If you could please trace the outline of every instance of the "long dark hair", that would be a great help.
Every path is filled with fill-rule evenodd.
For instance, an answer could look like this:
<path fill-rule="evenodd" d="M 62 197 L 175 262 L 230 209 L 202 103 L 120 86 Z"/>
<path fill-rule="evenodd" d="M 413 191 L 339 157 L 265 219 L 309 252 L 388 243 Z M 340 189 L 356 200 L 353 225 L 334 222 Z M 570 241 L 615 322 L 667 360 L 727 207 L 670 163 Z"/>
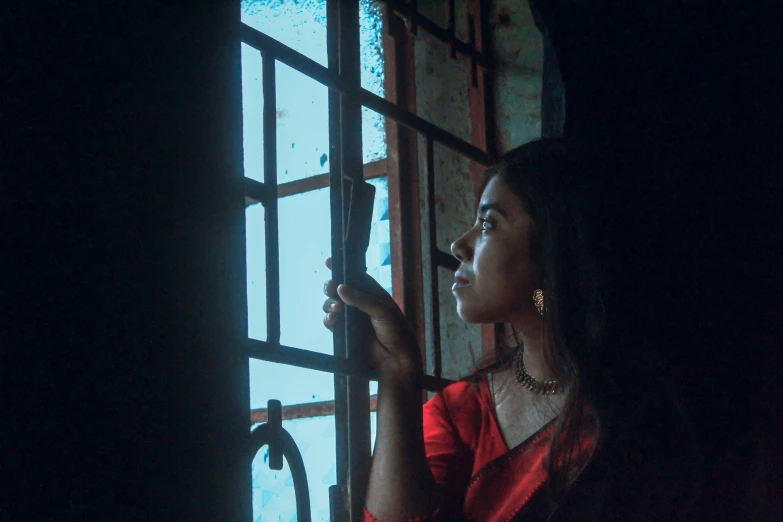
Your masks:
<path fill-rule="evenodd" d="M 499 176 L 520 200 L 533 222 L 532 255 L 543 275 L 544 308 L 543 323 L 543 350 L 546 361 L 558 380 L 568 385 L 564 404 L 556 420 L 547 461 L 549 497 L 555 509 L 565 505 L 576 482 L 584 483 L 583 474 L 597 457 L 617 479 L 622 476 L 621 465 L 636 465 L 623 461 L 635 452 L 648 450 L 635 444 L 662 422 L 671 428 L 676 441 L 670 444 L 682 449 L 680 434 L 688 431 L 683 410 L 671 383 L 653 377 L 658 374 L 652 357 L 646 357 L 643 334 L 634 336 L 632 329 L 626 328 L 633 319 L 613 311 L 612 307 L 622 306 L 623 280 L 618 274 L 618 243 L 630 239 L 617 232 L 619 215 L 609 207 L 618 203 L 609 187 L 609 180 L 616 175 L 617 162 L 606 161 L 608 151 L 560 138 L 536 140 L 506 153 L 497 164 L 484 172 L 482 191 L 494 176 Z M 466 379 L 474 381 L 488 373 L 510 366 L 519 341 L 510 346 L 503 335 L 497 336 L 496 352 L 486 357 Z M 641 417 L 646 423 L 634 417 L 634 408 L 639 408 L 651 396 L 656 397 Z M 686 435 L 689 456 L 697 453 L 692 437 Z M 669 499 L 657 494 L 654 507 L 666 506 Z M 663 447 L 652 460 L 667 460 Z M 582 450 L 590 439 L 595 442 L 587 455 Z M 673 458 L 684 466 L 681 451 Z M 635 499 L 629 501 L 644 509 Z M 499 334 L 503 325 L 496 325 Z"/>

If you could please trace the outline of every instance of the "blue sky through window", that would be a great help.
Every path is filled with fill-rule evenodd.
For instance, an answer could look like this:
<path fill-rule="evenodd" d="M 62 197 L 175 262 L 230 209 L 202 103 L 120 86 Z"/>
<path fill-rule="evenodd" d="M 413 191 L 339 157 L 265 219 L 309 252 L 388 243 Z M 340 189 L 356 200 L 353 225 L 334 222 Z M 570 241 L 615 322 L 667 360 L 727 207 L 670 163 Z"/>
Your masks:
<path fill-rule="evenodd" d="M 323 353 L 332 353 L 332 335 L 322 324 L 323 282 L 332 276 L 324 263 L 332 248 L 328 187 L 279 199 L 281 344 Z M 278 184 L 329 172 L 328 143 L 328 88 L 283 64 L 276 63 Z M 242 4 L 242 22 L 276 39 L 326 67 L 326 0 L 244 0 Z M 335 429 L 333 416 L 286 420 L 283 425 L 292 435 L 302 451 L 309 482 L 313 521 L 329 521 L 328 487 L 335 483 Z M 251 409 L 266 407 L 267 399 L 277 399 L 286 405 L 334 399 L 332 374 L 250 359 Z M 242 43 L 242 67 L 245 176 L 263 182 L 263 99 L 260 52 Z M 264 222 L 265 210 L 260 203 L 246 208 L 247 242 L 249 338 L 266 340 L 266 266 Z M 253 521 L 296 521 L 292 480 L 287 465 L 280 471 L 271 471 L 265 461 L 266 447 L 253 460 Z M 380 3 L 362 0 L 360 17 L 362 53 L 361 87 L 383 97 L 383 55 L 381 43 Z M 391 270 L 388 219 L 388 185 L 384 177 L 369 180 L 376 188 L 371 244 L 367 254 L 368 272 L 391 294 Z M 383 116 L 363 108 L 363 162 L 379 161 L 387 156 Z M 372 439 L 375 440 L 375 417 L 372 413 Z M 371 393 L 377 393 L 377 383 L 371 383 Z"/>
<path fill-rule="evenodd" d="M 328 89 L 318 82 L 279 62 L 276 66 L 277 85 L 278 183 L 284 183 L 329 172 L 328 121 Z M 326 67 L 326 51 L 325 0 L 300 0 L 296 2 L 283 2 L 271 0 L 245 0 L 242 4 L 242 22 L 278 40 Z M 263 182 L 263 137 L 262 128 L 263 100 L 261 58 L 259 52 L 246 44 L 242 44 L 243 109 L 244 121 L 245 176 Z M 381 32 L 380 3 L 362 0 L 360 13 L 361 35 L 361 87 L 383 98 L 384 65 Z M 368 163 L 386 158 L 385 122 L 381 115 L 362 107 L 362 134 L 363 162 Z"/>

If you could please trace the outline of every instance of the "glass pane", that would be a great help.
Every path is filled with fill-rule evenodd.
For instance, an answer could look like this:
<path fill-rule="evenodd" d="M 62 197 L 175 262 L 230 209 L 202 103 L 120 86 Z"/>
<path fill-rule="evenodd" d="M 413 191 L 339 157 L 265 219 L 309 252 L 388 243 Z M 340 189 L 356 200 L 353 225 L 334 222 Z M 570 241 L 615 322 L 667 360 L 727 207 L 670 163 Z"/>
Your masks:
<path fill-rule="evenodd" d="M 251 27 L 271 37 L 324 66 L 328 67 L 326 41 L 326 0 L 243 0 L 241 6 L 241 21 Z"/>
<path fill-rule="evenodd" d="M 331 224 L 329 208 L 329 188 L 323 188 L 279 199 L 280 274 L 281 344 L 323 353 L 332 353 L 332 333 L 323 326 L 323 283 L 331 277 L 331 272 L 324 264 L 331 251 Z M 260 203 L 246 207 L 248 289 L 248 337 L 264 341 L 267 337 L 267 316 L 265 229 L 265 208 Z M 368 181 L 376 187 L 376 193 L 370 243 L 366 259 L 369 274 L 392 295 L 388 204 L 388 186 L 386 176 Z"/>
<path fill-rule="evenodd" d="M 375 0 L 360 0 L 360 31 L 361 73 L 361 87 L 380 97 L 384 97 L 384 62 L 382 16 L 382 2 Z"/>
<path fill-rule="evenodd" d="M 324 282 L 331 278 L 331 272 L 325 265 L 325 259 L 331 255 L 331 224 L 329 206 L 329 188 L 323 188 L 279 199 L 281 306 L 281 344 L 324 353 L 333 353 L 332 333 L 323 326 L 323 302 L 326 298 L 322 291 Z M 373 220 L 370 243 L 366 259 L 369 274 L 391 294 L 392 290 L 390 255 L 390 243 L 388 213 L 388 187 L 386 177 L 369 180 L 376 188 Z"/>
<path fill-rule="evenodd" d="M 246 244 L 247 278 L 248 318 L 248 338 L 264 341 L 267 340 L 267 310 L 265 232 L 265 209 L 262 204 L 256 203 L 246 208 Z"/>
<path fill-rule="evenodd" d="M 260 52 L 243 43 L 241 47 L 243 125 L 244 167 L 246 177 L 263 182 L 263 109 L 262 62 Z"/>
<path fill-rule="evenodd" d="M 250 359 L 250 409 L 267 408 L 267 400 L 274 399 L 279 400 L 283 406 L 315 402 L 334 400 L 334 376 L 330 373 L 254 359 Z"/>
<path fill-rule="evenodd" d="M 385 123 L 385 118 L 380 114 L 365 107 L 362 107 L 362 138 L 363 160 L 365 164 L 385 159 L 387 155 Z"/>
<path fill-rule="evenodd" d="M 330 168 L 329 161 L 328 89 L 320 83 L 278 61 L 276 65 L 277 84 L 277 139 L 278 183 L 280 184 L 302 179 L 317 174 L 328 173 Z"/>
<path fill-rule="evenodd" d="M 391 250 L 389 224 L 388 186 L 388 178 L 384 177 L 374 178 L 366 181 L 376 187 L 373 217 L 373 222 L 366 260 L 368 272 L 389 294 L 393 295 L 391 264 Z M 370 381 L 370 395 L 377 394 L 378 385 L 377 381 Z M 375 426 L 373 421 L 373 431 Z"/>
<path fill-rule="evenodd" d="M 331 271 L 325 265 L 326 258 L 331 256 L 331 224 L 329 191 L 328 187 L 279 199 L 280 276 L 281 318 L 281 344 L 323 353 L 333 353 L 333 334 L 323 326 L 323 304 L 326 297 L 323 291 L 324 282 L 331 278 Z"/>
<path fill-rule="evenodd" d="M 388 185 L 387 176 L 366 180 L 376 188 L 372 224 L 370 239 L 366 259 L 367 272 L 392 296 L 391 252 L 389 222 Z"/>

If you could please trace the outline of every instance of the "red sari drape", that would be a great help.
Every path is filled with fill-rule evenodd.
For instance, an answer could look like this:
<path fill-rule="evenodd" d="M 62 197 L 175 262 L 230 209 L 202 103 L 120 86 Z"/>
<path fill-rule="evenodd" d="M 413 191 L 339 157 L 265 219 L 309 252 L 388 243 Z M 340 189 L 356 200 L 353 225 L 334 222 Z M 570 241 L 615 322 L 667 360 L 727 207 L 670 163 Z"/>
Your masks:
<path fill-rule="evenodd" d="M 494 403 L 487 381 L 483 379 L 476 383 L 458 381 L 439 392 L 423 406 L 423 419 L 425 450 L 432 473 L 441 490 L 441 505 L 437 512 L 416 518 L 410 521 L 508 521 L 524 512 L 531 500 L 541 489 L 547 479 L 544 461 L 554 424 L 554 419 L 525 441 L 514 448 L 508 448 L 503 439 L 495 413 Z M 364 522 L 381 522 L 365 509 Z"/>

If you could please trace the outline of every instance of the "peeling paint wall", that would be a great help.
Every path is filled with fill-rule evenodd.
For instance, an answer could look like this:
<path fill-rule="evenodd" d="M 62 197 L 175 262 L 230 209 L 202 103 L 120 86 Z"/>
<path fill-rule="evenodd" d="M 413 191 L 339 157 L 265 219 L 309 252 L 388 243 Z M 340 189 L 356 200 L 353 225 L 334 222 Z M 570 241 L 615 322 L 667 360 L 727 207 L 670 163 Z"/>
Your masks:
<path fill-rule="evenodd" d="M 490 23 L 492 31 L 492 53 L 496 66 L 494 77 L 494 98 L 497 145 L 498 154 L 502 154 L 516 147 L 541 137 L 542 123 L 542 95 L 544 51 L 543 39 L 536 25 L 527 0 L 501 0 L 492 2 L 490 13 Z M 517 345 L 510 324 L 504 324 L 505 341 L 508 346 Z"/>
<path fill-rule="evenodd" d="M 541 97 L 543 50 L 541 35 L 536 27 L 527 1 L 517 2 L 506 0 L 492 4 L 490 15 L 494 52 L 498 67 L 494 77 L 498 149 L 500 153 L 541 136 Z M 414 45 L 417 109 L 417 115 L 470 142 L 471 130 L 469 94 L 470 84 L 469 62 L 463 57 L 452 59 L 446 44 L 419 29 Z M 444 147 L 436 144 L 434 152 L 435 171 L 436 239 L 438 249 L 450 254 L 452 242 L 473 224 L 475 212 L 473 190 L 468 161 Z M 468 374 L 482 355 L 481 325 L 465 323 L 457 314 L 455 299 L 451 290 L 453 275 L 449 270 L 438 268 L 439 286 L 438 292 L 442 370 L 442 377 L 457 379 Z M 425 311 L 428 315 L 430 270 L 427 233 L 429 225 L 426 203 L 422 198 L 421 204 L 423 249 L 424 253 Z M 419 1 L 419 11 L 442 27 L 447 27 L 447 3 L 440 1 Z M 456 36 L 464 41 L 468 39 L 467 16 L 465 0 L 456 1 Z M 418 151 L 421 194 L 425 194 L 426 170 L 424 140 L 420 136 Z M 427 346 L 427 372 L 433 372 L 432 346 Z M 429 343 L 432 325 L 426 322 L 425 331 Z"/>
<path fill-rule="evenodd" d="M 419 116 L 441 127 L 466 141 L 471 139 L 470 106 L 469 102 L 470 74 L 469 63 L 462 55 L 455 59 L 450 58 L 448 45 L 436 39 L 420 29 L 415 39 L 415 62 L 417 112 Z M 436 217 L 436 239 L 438 248 L 447 253 L 451 253 L 451 244 L 473 223 L 473 186 L 470 178 L 469 161 L 437 143 L 434 148 Z M 442 362 L 442 377 L 456 379 L 468 374 L 481 355 L 481 326 L 466 323 L 457 315 L 455 298 L 452 293 L 453 272 L 438 268 L 439 284 L 438 295 Z M 419 2 L 419 11 L 442 27 L 447 27 L 447 2 Z M 427 282 L 432 278 L 429 268 L 427 233 L 428 225 L 426 201 L 422 200 L 422 235 L 425 254 L 423 267 L 426 294 L 430 291 Z M 457 24 L 456 33 L 459 38 L 467 39 L 467 15 L 464 1 L 457 1 L 455 19 Z M 420 136 L 418 149 L 421 194 L 424 194 L 426 179 L 426 155 L 424 140 Z M 427 346 L 427 372 L 433 372 L 432 346 Z M 427 323 L 425 327 L 427 338 L 430 339 L 432 325 Z M 425 305 L 431 301 L 427 296 Z"/>
<path fill-rule="evenodd" d="M 493 56 L 496 63 L 494 100 L 496 111 L 496 134 L 499 142 L 498 151 L 502 153 L 540 137 L 541 133 L 541 103 L 543 60 L 543 43 L 541 35 L 536 25 L 527 0 L 501 0 L 492 2 L 490 17 L 492 30 Z"/>

